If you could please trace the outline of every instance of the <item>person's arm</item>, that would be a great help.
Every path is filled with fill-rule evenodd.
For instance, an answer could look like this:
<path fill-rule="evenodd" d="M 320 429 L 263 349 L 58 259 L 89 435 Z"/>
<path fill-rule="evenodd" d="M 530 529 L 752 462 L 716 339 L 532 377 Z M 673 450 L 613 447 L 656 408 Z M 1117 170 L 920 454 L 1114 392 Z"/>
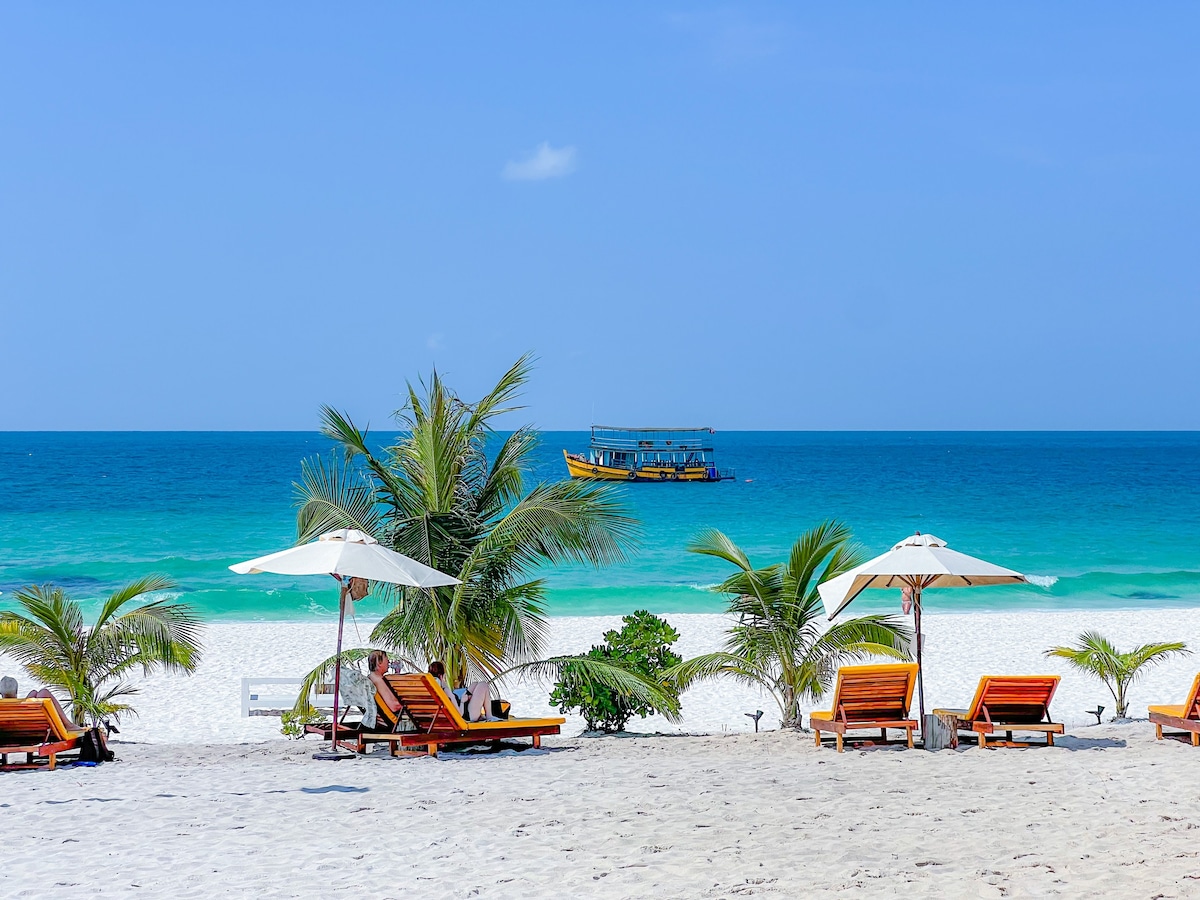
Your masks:
<path fill-rule="evenodd" d="M 399 712 L 402 707 L 402 705 L 383 677 L 372 671 L 368 677 L 376 688 L 378 695 L 393 713 Z"/>

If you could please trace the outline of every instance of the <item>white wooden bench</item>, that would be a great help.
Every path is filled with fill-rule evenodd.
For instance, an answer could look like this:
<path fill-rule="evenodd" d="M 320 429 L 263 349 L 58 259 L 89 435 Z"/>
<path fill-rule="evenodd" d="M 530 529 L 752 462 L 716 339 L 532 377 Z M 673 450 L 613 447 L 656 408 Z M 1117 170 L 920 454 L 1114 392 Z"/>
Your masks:
<path fill-rule="evenodd" d="M 296 702 L 303 679 L 298 678 L 242 677 L 242 716 L 279 716 L 282 711 L 292 708 Z M 333 707 L 332 685 L 318 685 L 310 694 L 309 702 L 320 711 L 331 714 Z"/>

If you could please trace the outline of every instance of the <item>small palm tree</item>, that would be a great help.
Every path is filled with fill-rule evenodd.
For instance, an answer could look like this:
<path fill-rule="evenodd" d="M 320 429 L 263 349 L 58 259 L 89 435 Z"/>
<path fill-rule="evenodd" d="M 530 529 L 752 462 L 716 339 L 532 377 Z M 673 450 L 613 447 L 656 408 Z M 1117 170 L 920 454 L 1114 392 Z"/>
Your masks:
<path fill-rule="evenodd" d="M 1128 710 L 1127 690 L 1129 686 L 1139 678 L 1144 669 L 1160 663 L 1175 655 L 1191 654 L 1183 642 L 1166 642 L 1146 644 L 1126 652 L 1119 651 L 1106 637 L 1095 631 L 1085 631 L 1078 636 L 1076 646 L 1058 646 L 1045 651 L 1046 656 L 1066 659 L 1072 667 L 1102 680 L 1114 698 L 1116 705 L 1115 718 L 1125 718 Z"/>
<path fill-rule="evenodd" d="M 892 616 L 872 615 L 846 620 L 824 629 L 820 621 L 823 608 L 816 588 L 819 583 L 849 570 L 862 561 L 861 554 L 851 543 L 851 534 L 845 525 L 828 521 L 804 533 L 794 544 L 786 563 L 755 569 L 744 552 L 723 533 L 713 530 L 703 532 L 688 549 L 692 552 L 717 557 L 739 569 L 714 590 L 732 595 L 728 609 L 739 621 L 729 629 L 724 650 L 689 659 L 668 671 L 682 689 L 697 681 L 724 675 L 768 690 L 779 704 L 782 727 L 800 727 L 802 700 L 815 700 L 831 688 L 839 664 L 876 656 L 908 659 L 912 632 Z"/>
<path fill-rule="evenodd" d="M 10 654 L 37 680 L 68 695 L 74 720 L 94 724 L 109 716 L 117 719 L 136 710 L 117 699 L 138 691 L 124 677 L 139 666 L 145 675 L 160 669 L 191 673 L 200 661 L 200 623 L 188 606 L 164 598 L 129 606 L 147 593 L 172 590 L 175 583 L 163 577 L 151 576 L 136 580 L 110 595 L 104 602 L 93 626 L 86 626 L 81 607 L 62 590 L 51 585 L 30 586 L 17 591 L 14 597 L 21 610 L 0 610 L 0 651 Z"/>

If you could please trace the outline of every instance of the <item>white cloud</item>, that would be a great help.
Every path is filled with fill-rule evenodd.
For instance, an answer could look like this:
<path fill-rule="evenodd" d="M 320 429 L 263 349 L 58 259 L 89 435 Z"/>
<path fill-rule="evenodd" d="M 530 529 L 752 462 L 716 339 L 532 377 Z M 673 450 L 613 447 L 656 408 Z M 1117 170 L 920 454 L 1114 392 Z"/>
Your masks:
<path fill-rule="evenodd" d="M 523 160 L 507 162 L 501 175 L 507 180 L 542 180 L 563 177 L 572 173 L 576 166 L 576 149 L 573 145 L 555 149 L 547 142 L 542 142 L 533 153 Z"/>

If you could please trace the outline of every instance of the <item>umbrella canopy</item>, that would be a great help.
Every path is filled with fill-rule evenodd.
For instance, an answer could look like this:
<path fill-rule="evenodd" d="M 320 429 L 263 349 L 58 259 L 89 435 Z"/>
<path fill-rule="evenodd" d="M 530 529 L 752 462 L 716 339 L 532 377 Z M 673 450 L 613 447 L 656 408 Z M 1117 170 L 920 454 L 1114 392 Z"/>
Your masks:
<path fill-rule="evenodd" d="M 365 578 L 370 580 L 423 588 L 459 584 L 459 580 L 382 546 L 370 535 L 354 529 L 339 529 L 321 535 L 318 540 L 234 565 L 228 568 L 239 574 L 271 573 L 293 575 L 321 574 Z"/>
<path fill-rule="evenodd" d="M 348 579 L 358 578 L 422 588 L 460 584 L 460 580 L 384 547 L 371 535 L 355 529 L 339 529 L 319 535 L 318 540 L 228 567 L 237 574 L 269 573 L 295 575 L 332 575 L 340 583 L 338 628 L 334 675 L 334 713 L 331 729 L 330 752 L 314 754 L 318 759 L 339 759 L 354 755 L 338 752 L 338 715 L 340 691 L 340 669 L 346 601 L 350 588 Z"/>
<path fill-rule="evenodd" d="M 890 551 L 817 586 L 830 621 L 864 590 L 871 588 L 907 588 L 912 590 L 918 672 L 918 689 L 921 729 L 924 734 L 925 704 L 923 685 L 921 617 L 921 597 L 923 590 L 932 587 L 970 587 L 988 585 L 1022 583 L 1028 581 L 1021 573 L 951 550 L 938 537 L 918 533 L 896 544 Z"/>
<path fill-rule="evenodd" d="M 933 587 L 966 587 L 1027 582 L 1025 576 L 1017 572 L 950 549 L 945 542 L 934 536 L 918 533 L 898 543 L 889 551 L 845 573 L 819 585 L 818 590 L 828 616 L 831 620 L 866 588 L 911 588 L 915 591 Z"/>

